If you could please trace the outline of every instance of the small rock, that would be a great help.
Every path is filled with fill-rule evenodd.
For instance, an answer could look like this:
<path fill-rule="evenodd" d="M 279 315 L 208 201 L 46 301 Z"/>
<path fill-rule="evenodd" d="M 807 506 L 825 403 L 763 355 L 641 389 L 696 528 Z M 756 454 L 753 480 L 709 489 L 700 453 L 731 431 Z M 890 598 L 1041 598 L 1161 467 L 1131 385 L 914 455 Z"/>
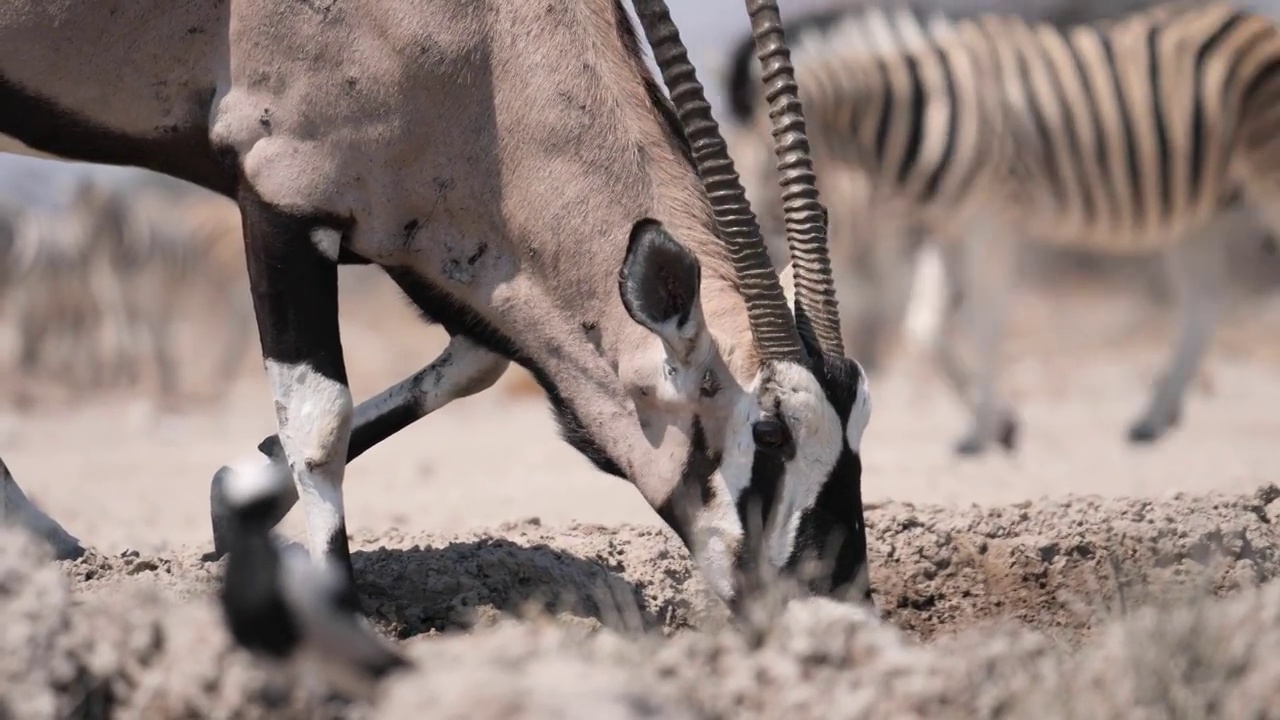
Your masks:
<path fill-rule="evenodd" d="M 146 559 L 147 560 L 139 559 L 130 566 L 127 571 L 127 575 L 135 575 L 144 572 L 152 572 L 158 570 L 159 566 L 154 560 Z"/>

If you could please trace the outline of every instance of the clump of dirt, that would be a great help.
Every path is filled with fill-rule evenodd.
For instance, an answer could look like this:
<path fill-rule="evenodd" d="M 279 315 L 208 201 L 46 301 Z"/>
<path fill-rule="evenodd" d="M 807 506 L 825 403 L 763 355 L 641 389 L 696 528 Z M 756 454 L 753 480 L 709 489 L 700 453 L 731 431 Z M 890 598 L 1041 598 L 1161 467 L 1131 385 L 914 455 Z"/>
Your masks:
<path fill-rule="evenodd" d="M 1146 608 L 1123 620 L 1113 620 L 1078 652 L 1012 622 L 971 629 L 929 644 L 918 643 L 866 611 L 825 599 L 792 603 L 755 645 L 731 631 L 681 633 L 664 640 L 624 637 L 606 629 L 589 635 L 534 623 L 505 623 L 472 635 L 411 641 L 408 648 L 423 670 L 391 681 L 371 718 L 403 720 L 420 717 L 545 719 L 572 717 L 627 720 L 643 718 L 824 718 L 856 720 L 889 717 L 1067 720 L 1148 717 L 1276 717 L 1280 699 L 1280 658 L 1272 651 L 1280 636 L 1280 586 L 1273 585 L 1225 601 L 1205 598 L 1172 608 Z"/>
<path fill-rule="evenodd" d="M 869 511 L 874 584 L 881 613 L 826 600 L 799 601 L 747 634 L 728 625 L 672 533 L 657 528 L 578 525 L 552 530 L 533 520 L 461 536 L 398 534 L 353 538 L 366 612 L 418 665 L 389 683 L 377 705 L 341 706 L 291 675 L 265 666 L 231 645 L 212 594 L 222 567 L 189 554 L 158 558 L 132 552 L 57 562 L 19 530 L 0 534 L 0 717 L 45 718 L 555 718 L 790 718 L 963 717 L 967 718 L 1276 717 L 1280 696 L 1280 583 L 1261 584 L 1275 576 L 1280 489 L 1270 484 L 1251 494 L 1139 500 L 1068 499 L 983 509 L 887 505 Z"/>
<path fill-rule="evenodd" d="M 355 552 L 353 558 L 366 613 L 392 636 L 401 638 L 487 624 L 506 614 L 548 613 L 579 618 L 592 624 L 669 633 L 724 618 L 724 609 L 713 597 L 692 566 L 688 553 L 671 532 L 658 527 L 573 524 L 563 528 L 547 529 L 536 519 L 501 525 L 497 530 L 448 536 L 390 534 L 376 538 L 354 537 L 356 547 L 374 548 Z"/>
<path fill-rule="evenodd" d="M 867 512 L 873 588 L 879 605 L 889 621 L 922 639 L 993 619 L 1011 619 L 1070 638 L 1094 625 L 1100 614 L 1192 593 L 1221 595 L 1274 578 L 1280 573 L 1280 488 L 1268 483 L 1249 495 L 1175 495 L 1163 500 L 1084 497 L 1021 503 L 1007 507 L 954 509 L 891 503 Z"/>
<path fill-rule="evenodd" d="M 244 653 L 232 647 L 215 605 L 207 595 L 184 602 L 145 579 L 151 571 L 127 569 L 148 564 L 130 556 L 112 559 L 91 555 L 57 568 L 45 546 L 24 531 L 0 527 L 0 691 L 0 718 L 45 719 L 139 717 L 149 718 L 212 717 L 238 719 L 323 717 L 329 707 L 320 692 L 286 681 L 251 662 Z M 103 581 L 103 571 L 121 573 L 114 581 L 105 582 L 106 592 L 81 586 Z"/>

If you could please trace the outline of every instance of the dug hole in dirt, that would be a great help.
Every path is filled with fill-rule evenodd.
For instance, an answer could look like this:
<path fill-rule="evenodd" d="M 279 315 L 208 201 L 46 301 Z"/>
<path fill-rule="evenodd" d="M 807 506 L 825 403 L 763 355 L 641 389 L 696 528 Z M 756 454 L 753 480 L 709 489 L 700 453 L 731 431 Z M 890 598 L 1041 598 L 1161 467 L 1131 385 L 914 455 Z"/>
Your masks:
<path fill-rule="evenodd" d="M 338 705 L 313 688 L 232 648 L 212 596 L 221 567 L 194 556 L 97 555 L 57 564 L 26 535 L 7 529 L 0 538 L 0 718 L 593 718 L 995 718 L 1280 717 L 1280 584 L 1265 582 L 1276 576 L 1280 488 L 1267 484 L 1252 494 L 1109 500 L 1084 497 L 969 510 L 891 503 L 868 510 L 876 595 L 883 617 L 829 601 L 796 601 L 754 637 L 729 629 L 674 536 L 651 527 L 544 526 L 533 520 L 466 535 L 394 535 L 352 538 L 366 613 L 417 665 L 387 684 L 374 705 Z"/>

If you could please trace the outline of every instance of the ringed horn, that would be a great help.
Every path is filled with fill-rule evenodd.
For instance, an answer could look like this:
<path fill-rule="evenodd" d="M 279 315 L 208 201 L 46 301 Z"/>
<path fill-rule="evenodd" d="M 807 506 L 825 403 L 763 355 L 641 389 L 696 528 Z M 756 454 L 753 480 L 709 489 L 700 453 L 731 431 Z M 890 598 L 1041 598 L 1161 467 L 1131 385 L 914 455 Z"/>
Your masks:
<path fill-rule="evenodd" d="M 635 8 L 694 156 L 696 169 L 710 201 L 718 233 L 727 246 L 745 302 L 756 348 L 763 360 L 805 361 L 799 333 L 804 333 L 805 341 L 825 354 L 844 356 L 835 295 L 826 243 L 826 211 L 819 201 L 801 107 L 776 0 L 750 0 L 746 2 L 767 89 L 783 192 L 788 244 L 795 273 L 796 309 L 794 319 L 762 238 L 757 219 L 748 202 L 724 140 L 664 0 L 635 0 Z"/>

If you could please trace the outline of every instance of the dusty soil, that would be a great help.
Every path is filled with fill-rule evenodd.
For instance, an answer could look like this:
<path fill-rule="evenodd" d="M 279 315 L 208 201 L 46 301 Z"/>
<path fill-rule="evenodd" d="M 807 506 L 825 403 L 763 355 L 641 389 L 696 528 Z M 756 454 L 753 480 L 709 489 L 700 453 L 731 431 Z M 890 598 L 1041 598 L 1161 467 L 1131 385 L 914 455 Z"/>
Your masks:
<path fill-rule="evenodd" d="M 416 670 L 386 685 L 376 706 L 342 706 L 231 649 L 211 597 L 222 566 L 200 559 L 210 546 L 206 491 L 212 470 L 252 449 L 274 422 L 260 369 L 247 358 L 245 378 L 216 403 L 160 414 L 138 392 L 0 410 L 0 452 L 30 495 L 93 549 L 82 559 L 54 564 L 15 532 L 0 536 L 0 717 L 235 718 L 519 718 L 1280 717 L 1280 582 L 1280 504 L 1275 449 L 1280 432 L 1280 372 L 1274 364 L 1280 305 L 1264 299 L 1233 315 L 1176 432 L 1156 447 L 1133 449 L 1123 442 L 1124 427 L 1140 406 L 1170 331 L 1167 316 L 1150 304 L 1105 295 L 1058 295 L 1020 303 L 1007 385 L 1026 425 L 1019 453 L 960 461 L 949 450 L 965 419 L 918 351 L 905 346 L 890 371 L 874 382 L 875 414 L 866 437 L 865 487 L 878 618 L 829 602 L 804 602 L 748 633 L 729 627 L 681 548 L 630 487 L 599 474 L 556 438 L 547 410 L 515 371 L 496 389 L 429 417 L 353 464 L 347 489 L 349 523 L 366 614 L 417 662 Z M 376 283 L 344 298 L 343 329 L 357 397 L 365 397 L 428 361 L 441 344 L 439 334 L 414 328 L 405 304 Z M 296 538 L 304 528 L 296 510 L 282 528 Z"/>

